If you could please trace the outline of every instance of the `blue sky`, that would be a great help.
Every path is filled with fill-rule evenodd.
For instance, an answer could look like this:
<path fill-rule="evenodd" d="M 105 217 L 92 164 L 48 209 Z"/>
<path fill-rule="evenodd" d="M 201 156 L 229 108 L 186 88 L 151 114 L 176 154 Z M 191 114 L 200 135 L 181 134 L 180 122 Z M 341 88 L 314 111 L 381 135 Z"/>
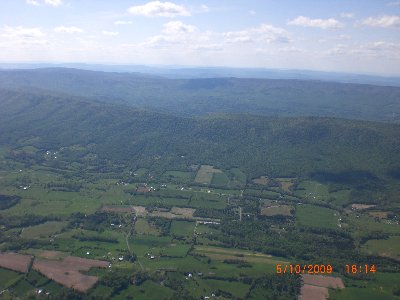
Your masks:
<path fill-rule="evenodd" d="M 392 75 L 400 75 L 400 0 L 264 0 L 174 1 L 88 0 L 0 0 L 0 62 L 68 62 L 167 65 L 214 66 L 249 67 L 320 70 Z"/>

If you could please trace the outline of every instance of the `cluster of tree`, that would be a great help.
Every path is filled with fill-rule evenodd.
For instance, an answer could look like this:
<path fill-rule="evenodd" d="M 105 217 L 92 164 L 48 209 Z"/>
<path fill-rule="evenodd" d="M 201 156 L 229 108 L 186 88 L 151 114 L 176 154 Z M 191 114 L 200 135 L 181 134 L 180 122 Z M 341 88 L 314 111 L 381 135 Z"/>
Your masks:
<path fill-rule="evenodd" d="M 3 195 L 0 194 L 0 210 L 8 209 L 9 208 L 15 205 L 19 202 L 21 198 L 19 196 L 15 196 Z"/>
<path fill-rule="evenodd" d="M 131 274 L 121 272 L 111 271 L 106 274 L 106 275 L 102 277 L 99 283 L 109 287 L 113 289 L 112 296 L 114 296 L 120 292 L 121 291 L 125 289 L 130 285 L 132 276 L 131 275 Z"/>
<path fill-rule="evenodd" d="M 119 219 L 111 213 L 101 212 L 95 212 L 97 213 L 87 215 L 82 213 L 73 213 L 69 218 L 69 227 L 76 228 L 80 228 L 88 230 L 96 231 L 100 232 L 104 231 L 108 227 L 109 227 L 111 223 L 115 223 L 115 220 Z"/>
<path fill-rule="evenodd" d="M 51 182 L 46 184 L 46 188 L 55 191 L 74 192 L 79 192 L 83 186 L 82 183 L 78 182 L 66 181 L 68 182 Z"/>
<path fill-rule="evenodd" d="M 50 214 L 45 216 L 41 216 L 29 214 L 19 216 L 11 215 L 0 214 L 0 225 L 3 225 L 8 228 L 27 227 L 36 225 L 44 223 L 48 221 L 60 221 L 61 219 L 60 217 L 56 216 Z"/>
<path fill-rule="evenodd" d="M 77 234 L 72 236 L 73 238 L 78 240 L 82 242 L 86 241 L 99 242 L 110 243 L 117 244 L 118 242 L 118 240 L 114 238 L 101 236 L 102 235 L 91 235 Z"/>
<path fill-rule="evenodd" d="M 276 299 L 297 299 L 300 292 L 300 289 L 302 284 L 300 276 L 295 275 L 291 274 L 283 274 L 278 276 L 275 274 L 267 275 L 260 278 L 254 280 L 249 291 L 245 297 L 247 299 L 253 299 L 253 294 L 255 297 L 256 293 L 259 299 L 261 293 L 263 299 L 269 300 Z"/>

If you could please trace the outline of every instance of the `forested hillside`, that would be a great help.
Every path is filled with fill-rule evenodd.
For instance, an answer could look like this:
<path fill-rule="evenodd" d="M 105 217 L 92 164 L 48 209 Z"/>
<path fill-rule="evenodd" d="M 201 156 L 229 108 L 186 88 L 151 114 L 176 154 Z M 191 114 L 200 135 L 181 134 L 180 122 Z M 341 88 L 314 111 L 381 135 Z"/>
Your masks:
<path fill-rule="evenodd" d="M 260 115 L 284 117 L 309 116 L 317 116 L 391 122 L 400 122 L 400 88 L 357 84 L 350 84 L 305 80 L 295 80 L 228 78 L 171 79 L 136 73 L 114 73 L 87 71 L 73 69 L 51 68 L 31 70 L 6 70 L 0 71 L 0 88 L 29 91 L 34 88 L 78 96 L 91 98 L 98 101 L 120 104 L 125 104 L 136 107 L 177 114 L 185 114 L 190 116 L 214 113 L 248 113 Z"/>
<path fill-rule="evenodd" d="M 238 166 L 253 176 L 268 174 L 276 176 L 306 176 L 322 170 L 325 172 L 362 171 L 369 176 L 385 176 L 391 171 L 400 167 L 400 126 L 396 125 L 329 118 L 278 118 L 244 115 L 224 115 L 195 118 L 186 118 L 140 110 L 121 105 L 102 104 L 81 98 L 65 97 L 50 94 L 17 92 L 1 90 L 0 98 L 0 143 L 16 147 L 31 145 L 43 150 L 79 145 L 84 146 L 87 153 L 95 153 L 101 159 L 116 161 L 125 165 L 142 166 L 152 165 L 163 170 L 178 166 L 185 169 L 189 164 L 199 163 L 230 167 Z"/>

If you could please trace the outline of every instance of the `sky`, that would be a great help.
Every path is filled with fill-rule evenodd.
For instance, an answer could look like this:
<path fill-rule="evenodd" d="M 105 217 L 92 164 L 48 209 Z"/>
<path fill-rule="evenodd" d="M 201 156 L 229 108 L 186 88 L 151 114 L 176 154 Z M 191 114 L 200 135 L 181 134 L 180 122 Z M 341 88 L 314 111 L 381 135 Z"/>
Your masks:
<path fill-rule="evenodd" d="M 113 64 L 250 67 L 256 68 L 299 69 L 389 75 L 400 75 L 400 0 L 221 0 L 215 1 L 201 0 L 142 1 L 118 0 L 0 0 L 0 62 L 94 63 Z"/>

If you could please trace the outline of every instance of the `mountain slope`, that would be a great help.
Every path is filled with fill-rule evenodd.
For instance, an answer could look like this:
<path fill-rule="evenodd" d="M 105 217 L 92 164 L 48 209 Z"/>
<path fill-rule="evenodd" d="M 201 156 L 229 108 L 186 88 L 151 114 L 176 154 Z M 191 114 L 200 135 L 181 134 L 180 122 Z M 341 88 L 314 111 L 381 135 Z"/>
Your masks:
<path fill-rule="evenodd" d="M 109 103 L 126 104 L 132 106 L 181 115 L 203 115 L 213 113 L 247 113 L 270 116 L 288 117 L 301 116 L 322 116 L 376 121 L 395 122 L 400 122 L 400 88 L 392 87 L 312 81 L 229 78 L 177 79 L 169 79 L 137 74 L 121 73 L 110 73 L 57 68 L 49 69 L 0 71 L 0 88 L 28 91 L 35 88 L 66 94 L 90 98 Z"/>
<path fill-rule="evenodd" d="M 86 148 L 86 152 L 98 155 L 99 159 L 111 160 L 129 166 L 151 166 L 160 170 L 185 168 L 194 163 L 210 164 L 226 168 L 237 166 L 243 169 L 252 177 L 266 174 L 278 176 L 307 176 L 320 171 L 336 173 L 351 171 L 362 171 L 373 176 L 385 176 L 390 171 L 400 167 L 400 126 L 388 124 L 327 118 L 278 118 L 244 115 L 226 115 L 198 118 L 185 118 L 140 110 L 121 105 L 103 104 L 80 98 L 54 96 L 50 94 L 17 92 L 0 90 L 0 144 L 9 145 L 15 148 L 31 145 L 43 150 L 80 145 Z M 72 160 L 79 158 L 71 156 Z"/>

